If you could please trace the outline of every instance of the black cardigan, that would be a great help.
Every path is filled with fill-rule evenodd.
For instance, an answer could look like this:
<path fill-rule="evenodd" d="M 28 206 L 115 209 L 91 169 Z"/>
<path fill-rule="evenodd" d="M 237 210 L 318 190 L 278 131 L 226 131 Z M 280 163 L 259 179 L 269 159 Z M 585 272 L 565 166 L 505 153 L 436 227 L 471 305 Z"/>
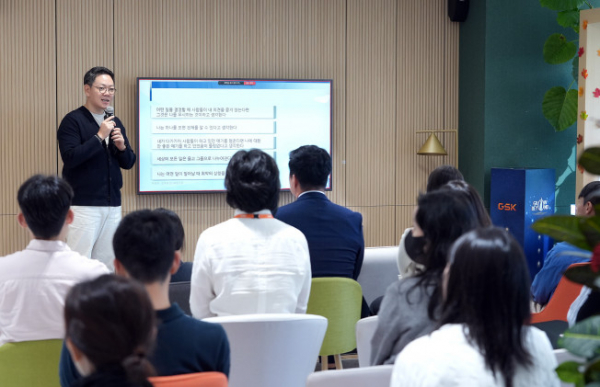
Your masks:
<path fill-rule="evenodd" d="M 119 151 L 111 141 L 107 147 L 95 136 L 98 132 L 99 126 L 87 108 L 81 106 L 64 117 L 58 129 L 57 135 L 61 156 L 64 164 L 63 169 L 63 178 L 73 187 L 74 193 L 73 205 L 84 206 L 120 206 L 122 181 L 121 168 L 126 169 L 132 168 L 136 160 L 136 156 L 131 147 L 127 138 L 125 129 L 121 121 L 115 117 L 114 121 L 124 137 L 126 147 L 125 151 Z"/>

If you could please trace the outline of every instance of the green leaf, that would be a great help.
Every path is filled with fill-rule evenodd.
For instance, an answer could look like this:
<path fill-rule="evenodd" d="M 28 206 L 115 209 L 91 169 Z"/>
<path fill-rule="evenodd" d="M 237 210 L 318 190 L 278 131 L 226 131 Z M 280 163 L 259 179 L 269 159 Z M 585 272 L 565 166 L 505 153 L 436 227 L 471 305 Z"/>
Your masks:
<path fill-rule="evenodd" d="M 579 69 L 579 56 L 575 56 L 572 62 L 572 76 L 576 84 L 578 83 Z"/>
<path fill-rule="evenodd" d="M 589 364 L 588 364 L 584 374 L 584 378 L 586 382 L 595 381 L 599 381 L 600 379 L 600 359 L 595 359 Z M 591 386 L 598 385 L 598 383 L 589 383 L 591 384 L 586 384 L 586 386 Z"/>
<path fill-rule="evenodd" d="M 585 3 L 585 0 L 540 0 L 541 6 L 557 11 L 570 10 L 578 8 Z"/>
<path fill-rule="evenodd" d="M 552 88 L 546 92 L 542 104 L 542 109 L 544 116 L 555 129 L 557 131 L 563 131 L 575 123 L 577 119 L 577 111 L 578 95 L 577 91 L 572 89 L 567 92 L 563 87 L 559 86 Z"/>
<path fill-rule="evenodd" d="M 600 243 L 600 216 L 593 216 L 593 217 L 581 219 L 579 226 L 579 228 L 585 236 L 587 241 L 590 246 L 595 246 Z"/>
<path fill-rule="evenodd" d="M 568 41 L 563 34 L 555 33 L 550 36 L 546 41 L 543 48 L 543 56 L 545 61 L 550 64 L 559 64 L 564 63 L 572 59 L 577 52 L 577 45 L 573 42 Z"/>
<path fill-rule="evenodd" d="M 591 147 L 584 150 L 579 159 L 578 163 L 587 171 L 591 173 L 596 175 L 600 174 L 600 147 Z"/>
<path fill-rule="evenodd" d="M 590 265 L 580 266 L 567 269 L 564 274 L 566 278 L 573 282 L 585 285 L 595 290 L 600 290 L 596 284 L 596 281 L 598 278 L 599 273 L 593 272 Z"/>
<path fill-rule="evenodd" d="M 538 233 L 547 235 L 559 241 L 565 241 L 580 248 L 591 251 L 592 247 L 589 245 L 585 236 L 579 227 L 581 220 L 581 218 L 569 215 L 554 215 L 539 219 L 530 227 Z"/>
<path fill-rule="evenodd" d="M 572 383 L 578 383 L 583 382 L 583 373 L 579 372 L 579 368 L 581 364 L 574 361 L 568 361 L 562 363 L 556 368 L 556 372 L 560 379 L 565 382 Z"/>
<path fill-rule="evenodd" d="M 557 18 L 557 23 L 563 27 L 568 28 L 572 28 L 575 30 L 579 23 L 579 12 L 578 8 L 573 10 L 563 11 L 558 13 Z M 578 31 L 577 27 L 576 33 Z"/>
<path fill-rule="evenodd" d="M 587 359 L 591 359 L 598 355 L 600 347 L 600 316 L 594 316 L 578 323 L 566 331 L 564 333 L 563 337 L 559 339 L 559 345 L 565 348 L 574 355 L 586 358 Z"/>

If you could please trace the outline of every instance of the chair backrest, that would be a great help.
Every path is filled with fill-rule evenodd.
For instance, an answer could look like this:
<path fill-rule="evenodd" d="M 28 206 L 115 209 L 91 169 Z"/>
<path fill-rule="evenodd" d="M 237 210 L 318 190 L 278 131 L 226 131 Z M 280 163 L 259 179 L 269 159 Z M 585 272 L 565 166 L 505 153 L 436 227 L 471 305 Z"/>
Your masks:
<path fill-rule="evenodd" d="M 541 312 L 532 314 L 531 321 L 532 323 L 536 323 L 556 320 L 567 321 L 567 314 L 570 306 L 577 297 L 581 291 L 582 285 L 573 282 L 569 280 L 563 275 L 560 280 L 554 293 L 545 308 Z M 570 265 L 569 268 L 588 265 L 590 264 L 586 262 L 587 263 L 578 263 Z"/>
<path fill-rule="evenodd" d="M 191 277 L 193 266 L 193 262 L 181 262 L 180 266 L 178 270 L 175 274 L 172 275 L 171 279 L 171 283 L 182 282 L 189 282 L 191 281 Z"/>
<path fill-rule="evenodd" d="M 359 276 L 357 280 L 361 286 L 365 301 L 370 305 L 376 299 L 384 295 L 387 288 L 391 284 L 398 280 L 399 273 L 397 263 L 399 246 L 393 246 L 391 247 L 373 247 L 365 248 L 363 263 Z"/>
<path fill-rule="evenodd" d="M 227 387 L 228 383 L 226 375 L 220 372 L 197 372 L 199 373 L 194 373 L 178 375 L 153 377 L 149 378 L 149 380 L 154 387 Z"/>
<path fill-rule="evenodd" d="M 169 288 L 169 298 L 172 303 L 177 303 L 180 308 L 188 315 L 191 316 L 191 310 L 189 301 L 190 297 L 191 286 L 191 282 L 187 281 L 188 282 L 174 282 L 170 283 Z"/>
<path fill-rule="evenodd" d="M 54 387 L 60 387 L 58 372 L 58 368 L 62 344 L 62 340 L 57 339 L 49 340 L 32 341 L 9 343 L 0 346 L 0 386 Z"/>
<path fill-rule="evenodd" d="M 312 278 L 311 289 L 307 309 L 307 313 L 326 317 L 328 321 L 327 331 L 319 355 L 324 356 L 346 353 L 356 348 L 355 326 L 361 315 L 362 293 L 360 285 L 353 279 L 337 277 Z"/>
<path fill-rule="evenodd" d="M 225 330 L 229 339 L 231 355 L 231 365 L 229 377 L 229 387 L 304 387 L 308 375 L 315 370 L 317 358 L 327 327 L 327 319 L 320 316 L 297 314 L 256 314 L 252 315 L 222 316 L 204 319 L 204 321 L 221 324 Z"/>
<path fill-rule="evenodd" d="M 306 387 L 362 387 L 366 386 L 381 387 L 387 387 L 390 385 L 393 368 L 393 365 L 382 365 L 378 366 L 341 370 L 333 370 L 325 372 L 315 372 L 309 375 L 307 380 Z"/>
<path fill-rule="evenodd" d="M 378 324 L 378 316 L 372 316 L 370 317 L 364 318 L 358 321 L 356 325 L 356 338 L 359 367 L 366 367 L 370 366 L 371 348 L 371 340 L 374 334 Z"/>

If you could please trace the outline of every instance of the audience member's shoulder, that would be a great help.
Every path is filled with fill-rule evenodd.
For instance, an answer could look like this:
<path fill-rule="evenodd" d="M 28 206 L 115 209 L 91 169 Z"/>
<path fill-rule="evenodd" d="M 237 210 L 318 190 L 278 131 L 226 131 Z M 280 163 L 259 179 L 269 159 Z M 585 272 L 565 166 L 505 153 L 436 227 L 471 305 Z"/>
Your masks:
<path fill-rule="evenodd" d="M 188 326 L 190 330 L 193 330 L 196 334 L 193 336 L 196 337 L 209 338 L 213 340 L 220 340 L 227 337 L 224 328 L 220 324 L 207 322 L 196 319 L 187 315 L 183 316 L 185 322 Z"/>

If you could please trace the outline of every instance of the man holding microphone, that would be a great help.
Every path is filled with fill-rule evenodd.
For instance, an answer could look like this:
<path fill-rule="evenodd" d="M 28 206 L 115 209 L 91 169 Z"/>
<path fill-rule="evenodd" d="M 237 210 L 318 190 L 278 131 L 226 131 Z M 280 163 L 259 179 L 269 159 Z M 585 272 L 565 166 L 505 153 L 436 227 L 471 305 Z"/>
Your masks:
<path fill-rule="evenodd" d="M 121 169 L 131 169 L 136 161 L 136 156 L 131 148 L 121 121 L 113 115 L 111 106 L 116 90 L 114 84 L 114 73 L 105 67 L 94 67 L 85 74 L 84 79 L 85 104 L 64 117 L 58 129 L 57 136 L 63 164 L 63 178 L 73 187 L 74 195 L 72 209 L 75 215 L 67 237 L 67 243 L 71 249 L 85 256 L 99 260 L 112 270 L 114 257 L 112 246 L 112 238 L 121 218 L 121 194 L 122 180 Z"/>

